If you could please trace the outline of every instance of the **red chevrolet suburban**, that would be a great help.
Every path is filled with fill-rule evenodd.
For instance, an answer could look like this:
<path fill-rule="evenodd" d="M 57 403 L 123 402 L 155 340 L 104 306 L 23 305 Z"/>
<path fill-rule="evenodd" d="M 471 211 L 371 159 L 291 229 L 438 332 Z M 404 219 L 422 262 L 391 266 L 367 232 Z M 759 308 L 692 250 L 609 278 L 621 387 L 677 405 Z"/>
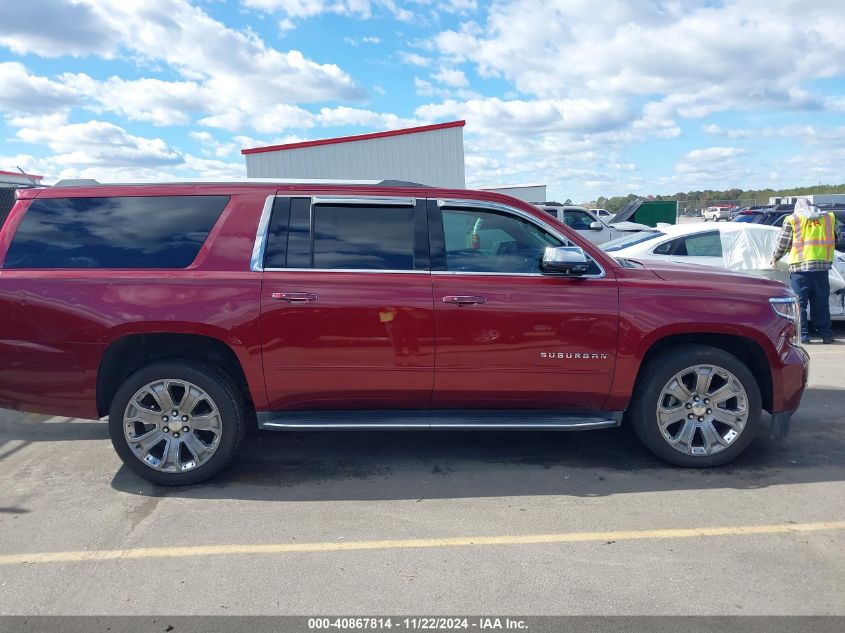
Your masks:
<path fill-rule="evenodd" d="M 438 189 L 404 182 L 310 183 L 270 182 L 114 185 L 85 181 L 23 191 L 0 231 L 0 407 L 87 419 L 107 416 L 113 446 L 130 470 L 158 484 L 194 484 L 221 470 L 235 454 L 247 423 L 266 429 L 600 429 L 630 423 L 646 446 L 668 463 L 691 467 L 721 465 L 742 453 L 759 429 L 763 410 L 772 413 L 772 434 L 784 436 L 807 381 L 808 358 L 798 342 L 796 297 L 780 282 L 698 267 L 611 258 L 549 215 L 520 200 L 488 192 Z"/>

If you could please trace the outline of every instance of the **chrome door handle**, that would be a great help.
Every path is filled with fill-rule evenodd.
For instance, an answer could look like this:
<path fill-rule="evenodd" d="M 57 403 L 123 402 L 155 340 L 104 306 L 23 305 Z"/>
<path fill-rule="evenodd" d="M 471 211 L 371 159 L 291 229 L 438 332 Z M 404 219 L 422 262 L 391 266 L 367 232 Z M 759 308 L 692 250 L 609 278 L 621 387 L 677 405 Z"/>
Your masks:
<path fill-rule="evenodd" d="M 291 303 L 297 303 L 314 302 L 318 300 L 318 293 L 298 292 L 287 293 L 285 292 L 275 292 L 271 295 L 273 300 L 284 301 Z"/>
<path fill-rule="evenodd" d="M 477 305 L 486 303 L 486 298 L 481 296 L 444 296 L 441 300 L 445 303 L 452 303 L 460 306 L 465 305 Z"/>

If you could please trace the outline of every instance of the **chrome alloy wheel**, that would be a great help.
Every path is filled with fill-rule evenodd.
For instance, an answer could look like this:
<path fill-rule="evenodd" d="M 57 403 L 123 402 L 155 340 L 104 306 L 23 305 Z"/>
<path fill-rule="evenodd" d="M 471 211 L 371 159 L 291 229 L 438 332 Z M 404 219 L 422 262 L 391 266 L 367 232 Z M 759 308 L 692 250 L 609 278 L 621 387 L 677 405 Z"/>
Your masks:
<path fill-rule="evenodd" d="M 188 381 L 173 379 L 162 379 L 149 383 L 137 391 L 130 400 L 123 417 L 124 435 L 129 447 L 138 459 L 149 467 L 161 472 L 176 473 L 194 469 L 204 464 L 214 455 L 220 442 L 222 426 L 219 410 L 211 398 L 203 389 Z"/>
<path fill-rule="evenodd" d="M 721 367 L 712 365 L 695 365 L 682 370 L 670 379 L 661 390 L 656 412 L 659 430 L 668 444 L 681 453 L 696 456 L 712 455 L 720 452 L 735 442 L 744 429 L 749 415 L 747 393 L 739 379 L 729 371 Z"/>

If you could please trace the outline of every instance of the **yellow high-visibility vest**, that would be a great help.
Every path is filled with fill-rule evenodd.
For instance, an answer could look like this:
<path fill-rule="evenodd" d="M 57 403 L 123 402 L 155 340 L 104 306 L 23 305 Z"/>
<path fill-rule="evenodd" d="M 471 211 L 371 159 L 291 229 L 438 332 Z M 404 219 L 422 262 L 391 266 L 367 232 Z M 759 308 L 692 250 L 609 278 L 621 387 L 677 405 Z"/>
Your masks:
<path fill-rule="evenodd" d="M 823 261 L 832 262 L 834 257 L 835 237 L 835 217 L 833 213 L 828 213 L 818 219 L 811 219 L 795 214 L 788 217 L 783 221 L 792 224 L 793 235 L 792 244 L 789 254 L 789 263 L 793 264 L 808 261 Z"/>

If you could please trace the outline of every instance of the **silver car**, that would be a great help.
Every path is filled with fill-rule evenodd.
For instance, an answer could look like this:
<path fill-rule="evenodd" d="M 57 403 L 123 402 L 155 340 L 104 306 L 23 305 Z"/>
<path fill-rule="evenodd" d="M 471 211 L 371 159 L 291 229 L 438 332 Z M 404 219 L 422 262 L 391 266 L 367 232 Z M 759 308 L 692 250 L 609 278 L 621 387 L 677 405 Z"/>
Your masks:
<path fill-rule="evenodd" d="M 542 210 L 552 215 L 565 224 L 583 235 L 586 239 L 595 244 L 601 244 L 629 234 L 645 230 L 653 230 L 650 226 L 632 222 L 608 223 L 583 207 L 571 205 L 536 205 Z"/>

